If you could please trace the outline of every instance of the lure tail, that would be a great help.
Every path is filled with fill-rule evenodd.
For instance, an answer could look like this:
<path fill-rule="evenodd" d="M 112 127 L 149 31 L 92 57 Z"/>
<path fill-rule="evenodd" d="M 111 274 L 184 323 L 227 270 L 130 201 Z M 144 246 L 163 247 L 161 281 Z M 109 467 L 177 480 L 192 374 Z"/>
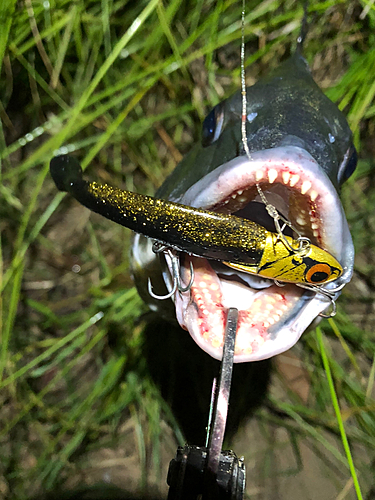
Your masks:
<path fill-rule="evenodd" d="M 61 191 L 71 193 L 75 197 L 76 190 L 75 186 L 84 183 L 82 176 L 82 169 L 78 161 L 73 157 L 66 155 L 62 155 L 53 158 L 50 163 L 50 173 L 57 187 Z"/>

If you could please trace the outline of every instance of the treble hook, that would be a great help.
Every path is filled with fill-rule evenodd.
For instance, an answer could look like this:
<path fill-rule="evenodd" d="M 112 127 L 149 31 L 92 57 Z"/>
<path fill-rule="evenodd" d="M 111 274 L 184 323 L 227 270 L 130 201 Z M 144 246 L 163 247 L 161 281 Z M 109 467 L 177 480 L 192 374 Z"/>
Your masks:
<path fill-rule="evenodd" d="M 296 285 L 300 287 L 316 293 L 320 293 L 329 299 L 331 303 L 331 310 L 329 314 L 324 314 L 326 313 L 322 312 L 318 315 L 324 318 L 330 318 L 335 316 L 337 311 L 336 305 L 335 298 L 336 293 L 340 291 L 345 285 L 345 282 L 332 289 L 328 290 L 325 289 L 321 286 L 298 283 Z"/>
<path fill-rule="evenodd" d="M 191 288 L 193 284 L 194 280 L 194 270 L 192 262 L 190 260 L 190 280 L 187 286 L 183 287 L 182 285 L 180 269 L 180 261 L 179 256 L 173 253 L 170 248 L 165 245 L 160 244 L 158 241 L 153 244 L 153 249 L 154 253 L 158 253 L 162 252 L 166 254 L 170 257 L 172 269 L 173 285 L 172 290 L 168 294 L 164 295 L 156 295 L 152 290 L 151 278 L 148 278 L 148 291 L 151 297 L 158 300 L 165 300 L 170 298 L 178 291 L 182 293 L 188 292 Z"/>

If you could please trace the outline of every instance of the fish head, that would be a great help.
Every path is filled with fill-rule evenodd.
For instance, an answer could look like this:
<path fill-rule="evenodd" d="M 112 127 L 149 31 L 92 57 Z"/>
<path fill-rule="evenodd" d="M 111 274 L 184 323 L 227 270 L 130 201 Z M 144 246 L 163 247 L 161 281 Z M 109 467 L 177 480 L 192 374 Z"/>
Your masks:
<path fill-rule="evenodd" d="M 195 207 L 247 218 L 275 232 L 274 220 L 269 216 L 257 188 L 258 184 L 269 203 L 275 207 L 299 234 L 309 239 L 313 247 L 327 250 L 340 265 L 335 280 L 320 286 L 327 294 L 317 293 L 289 283 L 283 283 L 250 274 L 218 262 L 184 254 L 180 255 L 182 280 L 185 284 L 189 283 L 191 265 L 194 270 L 194 282 L 188 293 L 175 293 L 174 304 L 176 317 L 181 327 L 187 330 L 201 348 L 215 358 L 221 359 L 227 310 L 232 307 L 238 308 L 239 316 L 234 361 L 241 362 L 265 359 L 287 350 L 295 344 L 303 333 L 332 304 L 329 295 L 336 299 L 343 286 L 350 281 L 353 269 L 354 249 L 346 218 L 339 197 L 340 186 L 354 171 L 357 160 L 351 132 L 343 114 L 322 92 L 313 79 L 305 59 L 298 52 L 269 76 L 247 89 L 246 134 L 250 157 L 246 156 L 241 138 L 242 97 L 239 92 L 214 108 L 203 123 L 202 143 L 195 146 L 176 168 L 157 193 L 158 197 Z M 133 257 L 136 278 L 140 276 L 139 269 L 147 254 L 151 266 L 150 242 L 138 236 L 134 244 Z M 163 257 L 164 266 L 163 279 L 171 287 L 172 262 L 168 256 Z M 297 236 L 288 226 L 284 233 L 293 238 Z M 321 266 L 314 277 L 320 276 L 327 270 Z M 155 302 L 150 306 L 159 307 Z"/>

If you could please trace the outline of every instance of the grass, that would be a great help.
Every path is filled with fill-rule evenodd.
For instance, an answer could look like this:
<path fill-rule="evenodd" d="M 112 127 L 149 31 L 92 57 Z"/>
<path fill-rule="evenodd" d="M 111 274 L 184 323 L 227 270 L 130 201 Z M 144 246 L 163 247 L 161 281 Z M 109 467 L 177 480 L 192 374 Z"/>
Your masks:
<path fill-rule="evenodd" d="M 125 479 L 130 490 L 165 494 L 166 467 L 183 435 L 152 377 L 145 353 L 145 309 L 132 284 L 129 269 L 130 232 L 93 216 L 55 188 L 47 169 L 54 152 L 75 152 L 92 177 L 139 192 L 152 194 L 200 135 L 200 123 L 210 108 L 239 88 L 239 57 L 241 2 L 230 0 L 200 1 L 55 0 L 45 1 L 5 2 L 0 13 L 4 28 L 0 37 L 1 80 L 0 84 L 1 232 L 0 259 L 1 312 L 0 383 L 0 498 L 22 500 L 101 481 L 120 470 L 119 486 Z M 308 332 L 294 350 L 293 358 L 282 358 L 276 363 L 269 394 L 252 419 L 263 442 L 258 448 L 245 439 L 232 445 L 237 453 L 244 453 L 250 471 L 259 469 L 259 474 L 249 474 L 248 491 L 255 498 L 268 498 L 286 478 L 291 489 L 302 487 L 295 473 L 317 466 L 311 485 L 327 479 L 331 487 L 324 498 L 361 498 L 358 487 L 349 471 L 355 467 L 364 498 L 372 498 L 375 437 L 374 237 L 375 233 L 374 205 L 375 51 L 375 10 L 370 2 L 311 1 L 310 6 L 311 27 L 306 44 L 306 56 L 321 87 L 347 114 L 360 155 L 359 168 L 343 190 L 342 198 L 357 249 L 354 281 L 344 290 L 335 319 L 322 322 L 320 333 Z M 248 0 L 246 18 L 246 63 L 249 84 L 265 74 L 289 53 L 299 29 L 303 6 L 292 0 Z M 295 387 L 286 374 L 285 366 L 298 367 L 298 377 L 306 381 L 308 393 L 302 394 L 303 383 Z M 335 417 L 330 391 L 334 386 L 343 423 Z M 302 496 L 317 499 L 313 485 Z M 354 466 L 343 449 L 351 448 Z M 348 441 L 339 437 L 344 425 Z M 275 433 L 284 432 L 282 440 L 275 440 Z M 281 454 L 291 458 L 279 464 Z M 15 9 L 11 25 L 8 14 Z"/>

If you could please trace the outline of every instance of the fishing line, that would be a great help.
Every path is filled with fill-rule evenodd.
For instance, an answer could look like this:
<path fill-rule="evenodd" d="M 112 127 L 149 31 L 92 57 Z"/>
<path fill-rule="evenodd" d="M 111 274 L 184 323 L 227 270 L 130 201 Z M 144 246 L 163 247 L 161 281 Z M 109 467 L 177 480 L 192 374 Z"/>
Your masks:
<path fill-rule="evenodd" d="M 258 182 L 256 186 L 259 195 L 269 215 L 274 221 L 275 226 L 278 238 L 289 252 L 298 259 L 302 259 L 310 253 L 311 249 L 311 242 L 309 238 L 302 236 L 289 220 L 279 213 L 275 206 L 269 203 Z M 155 294 L 152 289 L 152 285 L 150 280 L 148 280 L 148 290 L 150 295 L 155 299 L 164 300 L 172 297 L 176 292 L 185 293 L 191 289 L 194 281 L 194 269 L 190 260 L 190 280 L 187 286 L 183 286 L 181 275 L 181 264 L 179 254 L 166 245 L 155 242 L 152 249 L 156 253 L 163 253 L 165 257 L 169 259 L 169 264 L 172 281 L 172 289 L 165 295 L 160 296 Z M 242 144 L 248 159 L 252 161 L 247 138 L 246 124 L 247 122 L 247 99 L 245 69 L 245 0 L 242 0 L 241 49 L 241 91 L 242 103 L 241 128 Z M 329 292 L 316 285 L 309 285 L 305 284 L 300 287 L 316 292 L 314 293 L 320 293 L 331 301 L 333 310 L 330 316 L 335 314 L 335 293 Z M 288 241 L 284 233 L 285 227 L 290 227 L 298 236 L 297 241 L 298 247 L 293 246 L 293 240 Z M 275 284 L 282 285 L 276 279 Z"/>
<path fill-rule="evenodd" d="M 248 144 L 246 132 L 247 108 L 246 80 L 245 77 L 245 14 L 245 0 L 242 1 L 241 32 L 241 85 L 242 105 L 241 128 L 242 140 L 243 146 L 245 150 L 247 156 L 249 160 L 252 160 L 249 149 Z"/>
<path fill-rule="evenodd" d="M 288 250 L 302 257 L 310 251 L 311 246 L 311 242 L 309 238 L 305 237 L 294 227 L 292 223 L 279 213 L 275 206 L 269 203 L 259 184 L 260 183 L 256 183 L 256 187 L 259 195 L 266 208 L 267 212 L 273 219 L 278 236 Z M 246 154 L 249 160 L 252 160 L 248 144 L 246 131 L 247 111 L 247 100 L 245 70 L 245 6 L 246 0 L 242 0 L 241 33 L 241 83 L 242 105 L 241 128 L 242 143 Z M 321 294 L 330 300 L 332 309 L 329 314 L 319 313 L 323 317 L 334 317 L 336 312 L 335 294 L 345 285 L 339 286 L 335 289 L 329 291 L 318 285 L 310 285 L 297 283 L 297 286 Z M 307 26 L 307 2 L 305 2 L 303 23 L 300 34 L 297 41 L 298 50 L 302 50 L 302 45 L 306 36 Z M 298 248 L 294 248 L 287 240 L 283 232 L 288 225 L 298 236 Z M 276 280 L 274 280 L 277 285 L 282 285 Z M 280 224 L 280 220 L 283 224 L 281 228 Z"/>
<path fill-rule="evenodd" d="M 279 237 L 282 241 L 288 250 L 304 255 L 309 251 L 311 242 L 310 242 L 309 238 L 305 237 L 293 226 L 291 222 L 281 215 L 273 205 L 269 203 L 258 182 L 256 186 L 259 195 L 266 208 L 267 212 L 274 221 L 275 227 Z M 250 161 L 252 160 L 248 144 L 246 128 L 247 114 L 247 96 L 246 89 L 245 66 L 245 6 L 246 0 L 242 0 L 241 33 L 241 86 L 242 104 L 241 129 L 242 143 L 247 156 Z M 290 227 L 298 236 L 297 240 L 299 245 L 298 248 L 294 248 L 286 239 L 283 232 L 286 226 Z M 283 221 L 283 225 L 281 228 L 279 221 Z"/>

